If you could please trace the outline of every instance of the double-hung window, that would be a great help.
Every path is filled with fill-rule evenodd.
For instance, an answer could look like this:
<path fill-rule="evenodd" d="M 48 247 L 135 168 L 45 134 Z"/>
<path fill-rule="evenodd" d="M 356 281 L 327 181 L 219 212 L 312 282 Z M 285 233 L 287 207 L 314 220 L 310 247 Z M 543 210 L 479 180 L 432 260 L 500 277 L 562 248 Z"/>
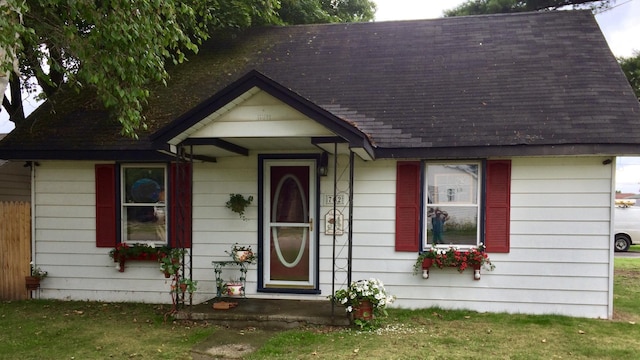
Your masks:
<path fill-rule="evenodd" d="M 478 246 L 481 238 L 479 222 L 481 215 L 480 201 L 481 187 L 481 162 L 457 162 L 435 163 L 427 162 L 424 167 L 424 187 L 423 192 L 424 196 L 423 231 L 424 247 L 442 245 L 463 247 Z"/>
<path fill-rule="evenodd" d="M 395 247 L 396 251 L 416 251 L 433 246 L 456 246 L 461 248 L 479 246 L 482 242 L 488 252 L 509 252 L 511 175 L 511 161 L 507 160 L 457 161 L 398 161 L 397 166 L 395 228 L 396 232 Z"/>
<path fill-rule="evenodd" d="M 120 188 L 121 202 L 121 241 L 129 243 L 150 243 L 167 245 L 167 224 L 166 217 L 168 204 L 165 194 L 165 186 L 167 182 L 167 167 L 163 164 L 155 164 L 151 165 L 122 165 L 121 170 Z"/>
<path fill-rule="evenodd" d="M 181 248 L 191 247 L 191 203 L 192 173 L 191 164 L 160 163 L 156 164 L 95 164 L 96 208 L 96 247 L 114 247 L 120 242 L 143 243 L 151 243 Z"/>

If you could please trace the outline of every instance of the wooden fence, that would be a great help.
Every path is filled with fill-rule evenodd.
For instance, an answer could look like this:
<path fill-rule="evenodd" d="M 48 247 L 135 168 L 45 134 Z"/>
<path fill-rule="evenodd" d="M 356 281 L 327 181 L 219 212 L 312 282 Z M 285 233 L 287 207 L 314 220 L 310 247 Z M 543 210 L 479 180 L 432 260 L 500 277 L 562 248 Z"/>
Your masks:
<path fill-rule="evenodd" d="M 0 202 L 0 300 L 17 300 L 28 299 L 30 295 L 25 286 L 25 276 L 30 275 L 31 247 L 31 207 L 29 202 Z"/>

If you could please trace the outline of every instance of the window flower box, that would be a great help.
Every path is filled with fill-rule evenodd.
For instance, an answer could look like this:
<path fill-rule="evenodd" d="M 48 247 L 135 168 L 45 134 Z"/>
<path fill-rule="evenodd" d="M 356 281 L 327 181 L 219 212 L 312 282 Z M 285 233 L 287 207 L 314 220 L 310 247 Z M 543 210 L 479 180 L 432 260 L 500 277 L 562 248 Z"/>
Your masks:
<path fill-rule="evenodd" d="M 461 274 L 465 269 L 470 268 L 474 269 L 474 280 L 480 280 L 480 271 L 482 267 L 490 271 L 495 268 L 488 256 L 484 251 L 484 246 L 463 249 L 453 246 L 447 248 L 443 247 L 436 247 L 432 246 L 419 254 L 414 267 L 414 274 L 418 275 L 421 271 L 423 279 L 429 279 L 429 269 L 435 265 L 439 268 L 452 267 L 457 268 Z"/>
<path fill-rule="evenodd" d="M 140 244 L 133 244 L 121 243 L 111 250 L 109 254 L 116 264 L 116 269 L 120 272 L 124 272 L 126 261 L 158 261 L 169 254 L 170 249 L 165 246 L 159 247 L 155 247 L 154 245 Z"/>

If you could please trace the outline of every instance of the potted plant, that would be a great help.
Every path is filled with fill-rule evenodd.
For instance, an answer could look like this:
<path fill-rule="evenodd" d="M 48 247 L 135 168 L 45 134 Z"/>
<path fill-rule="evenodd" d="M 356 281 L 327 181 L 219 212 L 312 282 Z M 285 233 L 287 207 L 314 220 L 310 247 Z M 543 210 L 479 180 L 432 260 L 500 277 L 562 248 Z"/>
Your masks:
<path fill-rule="evenodd" d="M 232 278 L 231 280 L 224 284 L 224 293 L 229 296 L 242 296 L 244 293 L 244 286 L 242 282 L 243 281 L 237 280 L 239 279 Z"/>
<path fill-rule="evenodd" d="M 480 269 L 483 268 L 490 271 L 496 267 L 491 262 L 488 256 L 484 251 L 484 246 L 480 246 L 467 249 L 461 249 L 454 246 L 446 247 L 438 247 L 432 246 L 419 254 L 414 266 L 414 274 L 422 273 L 422 278 L 429 279 L 429 270 L 434 264 L 439 268 L 454 267 L 461 273 L 468 268 L 474 268 L 474 280 L 480 280 Z"/>
<path fill-rule="evenodd" d="M 183 257 L 186 253 L 186 250 L 181 248 L 174 248 L 160 254 L 158 258 L 160 265 L 160 269 L 164 274 L 165 278 L 169 278 L 174 275 L 177 274 L 181 266 L 181 261 Z"/>
<path fill-rule="evenodd" d="M 246 208 L 251 204 L 253 200 L 253 196 L 249 196 L 246 198 L 241 194 L 235 194 L 230 194 L 230 199 L 226 202 L 225 206 L 231 210 L 239 215 L 242 220 L 247 220 L 245 216 L 244 216 Z"/>
<path fill-rule="evenodd" d="M 30 275 L 25 277 L 25 285 L 28 290 L 37 290 L 40 286 L 40 281 L 48 275 L 48 272 L 43 270 L 36 266 L 31 261 L 30 270 L 31 268 Z"/>
<path fill-rule="evenodd" d="M 197 289 L 197 284 L 198 282 L 191 279 L 185 278 L 181 278 L 178 283 L 178 287 L 182 293 L 188 292 L 186 293 L 193 294 Z"/>
<path fill-rule="evenodd" d="M 348 288 L 336 291 L 334 295 L 329 296 L 330 299 L 345 306 L 347 313 L 352 313 L 354 323 L 361 328 L 374 326 L 375 319 L 387 315 L 386 306 L 395 300 L 395 296 L 389 294 L 384 287 L 384 284 L 379 279 L 371 278 L 367 280 L 352 281 Z"/>
<path fill-rule="evenodd" d="M 239 262 L 254 263 L 256 259 L 256 255 L 251 248 L 251 246 L 241 246 L 236 243 L 232 246 L 231 251 L 226 251 L 226 253 L 230 255 L 234 261 Z"/>

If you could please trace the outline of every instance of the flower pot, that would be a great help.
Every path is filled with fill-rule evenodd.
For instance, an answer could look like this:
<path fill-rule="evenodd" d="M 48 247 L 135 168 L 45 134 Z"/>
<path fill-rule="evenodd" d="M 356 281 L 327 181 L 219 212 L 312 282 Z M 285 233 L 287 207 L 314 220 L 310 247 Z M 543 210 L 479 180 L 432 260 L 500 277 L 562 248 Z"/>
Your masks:
<path fill-rule="evenodd" d="M 373 304 L 368 300 L 361 300 L 357 306 L 354 306 L 354 311 L 353 313 L 354 319 L 364 320 L 367 321 L 373 319 Z"/>
<path fill-rule="evenodd" d="M 165 278 L 170 278 L 171 276 L 171 275 L 168 271 L 164 271 L 163 273 Z"/>
<path fill-rule="evenodd" d="M 475 265 L 473 266 L 474 272 L 474 280 L 476 280 L 476 281 L 481 279 L 480 271 L 481 267 L 481 265 Z"/>
<path fill-rule="evenodd" d="M 433 264 L 433 259 L 431 258 L 424 258 L 422 262 L 422 269 L 429 269 Z"/>
<path fill-rule="evenodd" d="M 35 290 L 39 288 L 40 286 L 40 279 L 36 277 L 32 276 L 26 276 L 25 279 L 25 285 L 28 290 Z"/>
<path fill-rule="evenodd" d="M 228 283 L 226 286 L 226 291 L 228 296 L 240 296 L 242 295 L 242 291 L 243 285 L 239 283 Z"/>
<path fill-rule="evenodd" d="M 187 288 L 187 284 L 186 284 L 182 283 L 184 284 L 179 284 L 180 291 L 183 293 L 186 292 Z"/>
<path fill-rule="evenodd" d="M 422 262 L 422 275 L 423 279 L 428 279 L 429 277 L 429 270 L 431 266 L 433 266 L 434 261 L 433 260 L 432 258 L 424 258 Z"/>
<path fill-rule="evenodd" d="M 253 257 L 253 252 L 250 250 L 238 250 L 233 252 L 233 259 L 238 262 L 244 262 L 248 260 L 252 255 Z"/>

